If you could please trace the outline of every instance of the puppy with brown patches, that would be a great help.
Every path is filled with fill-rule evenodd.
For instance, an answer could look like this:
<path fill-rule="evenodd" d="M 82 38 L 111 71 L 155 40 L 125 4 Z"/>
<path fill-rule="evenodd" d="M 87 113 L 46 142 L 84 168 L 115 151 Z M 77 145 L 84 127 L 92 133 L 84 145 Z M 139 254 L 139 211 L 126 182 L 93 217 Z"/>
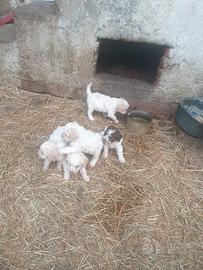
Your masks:
<path fill-rule="evenodd" d="M 125 163 L 125 159 L 123 155 L 123 148 L 122 144 L 123 140 L 123 137 L 119 129 L 118 129 L 113 126 L 107 126 L 104 131 L 101 132 L 104 146 L 103 149 L 103 157 L 106 158 L 108 157 L 108 153 L 109 149 L 113 149 L 116 151 L 118 158 L 118 159 L 121 163 Z"/>

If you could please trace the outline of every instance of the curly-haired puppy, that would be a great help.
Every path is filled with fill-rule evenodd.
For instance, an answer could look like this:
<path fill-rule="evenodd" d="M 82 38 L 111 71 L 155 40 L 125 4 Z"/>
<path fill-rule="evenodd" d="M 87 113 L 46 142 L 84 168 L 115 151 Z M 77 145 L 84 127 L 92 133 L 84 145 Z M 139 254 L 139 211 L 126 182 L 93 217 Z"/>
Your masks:
<path fill-rule="evenodd" d="M 84 181 L 89 182 L 90 179 L 89 178 L 86 171 L 86 167 L 88 163 L 89 160 L 88 159 L 82 152 L 79 152 L 75 153 L 67 154 L 63 162 L 64 178 L 65 180 L 69 180 L 70 178 L 70 173 L 72 172 L 75 174 L 79 172 L 80 172 L 81 175 Z"/>
<path fill-rule="evenodd" d="M 69 146 L 61 150 L 61 153 L 66 154 L 77 152 L 82 152 L 93 156 L 91 161 L 90 162 L 90 166 L 94 167 L 99 158 L 101 151 L 103 147 L 103 143 L 101 135 L 99 133 L 88 130 L 83 127 L 76 122 L 71 122 L 65 126 L 63 135 L 62 135 L 65 142 L 69 144 Z"/>
<path fill-rule="evenodd" d="M 61 142 L 54 141 L 50 140 L 47 140 L 41 144 L 38 153 L 40 159 L 44 160 L 44 165 L 43 169 L 46 171 L 49 167 L 52 162 L 57 162 L 57 170 L 60 171 L 62 170 L 62 164 L 64 157 L 60 152 L 60 150 L 64 148 L 66 145 L 65 143 Z"/>
<path fill-rule="evenodd" d="M 91 89 L 92 83 L 89 83 L 86 90 L 87 96 L 88 116 L 91 121 L 95 120 L 94 119 L 92 115 L 92 114 L 95 110 L 103 113 L 108 115 L 107 116 L 117 123 L 118 123 L 118 121 L 115 115 L 116 111 L 122 114 L 126 113 L 129 107 L 129 105 L 127 101 L 123 98 L 113 98 L 103 94 L 97 92 L 93 93 L 92 94 Z"/>
<path fill-rule="evenodd" d="M 106 158 L 107 158 L 109 149 L 114 149 L 117 153 L 118 159 L 121 163 L 125 163 L 125 159 L 123 155 L 123 145 L 122 147 L 123 137 L 120 131 L 120 130 L 113 126 L 109 126 L 105 128 L 106 129 L 102 132 L 103 144 L 104 142 L 103 153 L 103 157 Z"/>
<path fill-rule="evenodd" d="M 49 167 L 49 165 L 53 162 L 57 162 L 57 170 L 60 171 L 62 170 L 62 164 L 63 156 L 60 152 L 61 149 L 66 146 L 66 144 L 62 137 L 63 132 L 64 130 L 64 126 L 58 126 L 49 137 L 47 141 L 43 142 L 40 146 L 40 148 L 38 152 L 38 155 L 40 159 L 44 160 L 44 165 L 43 169 L 46 171 Z"/>

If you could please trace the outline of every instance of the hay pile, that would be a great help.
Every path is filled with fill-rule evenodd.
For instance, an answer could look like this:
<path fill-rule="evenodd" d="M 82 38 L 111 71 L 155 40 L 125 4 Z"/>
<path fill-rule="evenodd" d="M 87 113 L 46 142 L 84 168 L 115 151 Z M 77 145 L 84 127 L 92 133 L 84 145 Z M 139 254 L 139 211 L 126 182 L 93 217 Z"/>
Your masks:
<path fill-rule="evenodd" d="M 203 178 L 202 171 L 195 167 L 195 160 L 190 153 L 182 135 L 177 135 L 172 123 L 154 123 L 152 133 L 141 137 L 133 136 L 127 132 L 124 125 L 119 124 L 124 136 L 124 145 L 127 164 L 120 165 L 112 152 L 106 161 L 100 159 L 97 167 L 87 169 L 91 179 L 90 183 L 83 182 L 79 175 L 72 177 L 70 182 L 65 182 L 62 175 L 58 174 L 53 166 L 45 175 L 36 153 L 39 145 L 54 128 L 69 121 L 75 120 L 89 128 L 96 130 L 105 127 L 107 120 L 98 115 L 94 123 L 87 120 L 84 103 L 76 101 L 16 91 L 16 89 L 1 89 L 0 94 L 0 193 L 0 270 L 11 269 L 27 270 L 36 269 L 64 270 L 83 269 L 136 269 L 202 269 L 201 237 L 202 227 L 201 219 L 202 187 L 201 182 Z"/>

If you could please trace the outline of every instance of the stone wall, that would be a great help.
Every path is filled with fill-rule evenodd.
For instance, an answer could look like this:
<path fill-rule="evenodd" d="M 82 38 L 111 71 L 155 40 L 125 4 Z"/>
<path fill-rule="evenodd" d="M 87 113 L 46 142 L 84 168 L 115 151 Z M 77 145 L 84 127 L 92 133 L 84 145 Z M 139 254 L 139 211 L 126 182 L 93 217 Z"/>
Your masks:
<path fill-rule="evenodd" d="M 0 60 L 2 64 L 0 69 L 7 69 L 7 73 L 2 71 L 0 77 L 9 77 L 11 82 L 13 76 L 15 85 L 24 89 L 40 92 L 49 92 L 55 95 L 75 97 L 83 97 L 85 93 L 85 86 L 90 80 L 94 82 L 95 88 L 109 94 L 123 96 L 129 99 L 153 100 L 158 99 L 167 102 L 177 102 L 182 96 L 203 95 L 203 88 L 202 84 L 203 76 L 203 23 L 202 14 L 203 2 L 199 0 L 190 1 L 178 0 L 166 1 L 142 0 L 96 0 L 92 1 L 82 0 L 56 0 L 56 5 L 41 1 L 17 8 L 15 20 L 17 28 L 17 41 L 11 44 L 0 44 Z M 95 68 L 99 43 L 97 39 L 102 37 L 139 41 L 151 42 L 159 44 L 165 44 L 171 46 L 169 56 L 165 59 L 159 82 L 155 85 L 141 85 L 135 80 L 95 74 Z M 13 75 L 9 73 L 10 68 Z"/>
<path fill-rule="evenodd" d="M 9 1 L 7 0 L 1 0 L 0 3 L 0 16 L 2 16 L 6 14 L 11 10 L 11 6 Z"/>
<path fill-rule="evenodd" d="M 67 30 L 71 36 L 71 40 L 78 45 L 80 51 L 90 59 L 89 64 L 94 68 L 94 59 L 91 58 L 97 50 L 97 37 L 105 37 L 117 39 L 152 42 L 159 44 L 167 44 L 172 46 L 168 58 L 165 59 L 164 68 L 161 72 L 160 82 L 145 96 L 157 97 L 173 101 L 177 101 L 184 95 L 203 95 L 202 83 L 203 77 L 203 63 L 202 59 L 203 55 L 203 50 L 201 45 L 203 41 L 203 2 L 198 0 L 185 2 L 184 0 L 162 1 L 147 0 L 141 1 L 128 0 L 116 1 L 112 0 L 104 1 L 71 1 L 57 0 L 63 20 L 63 25 Z M 83 49 L 85 46 L 85 54 Z M 74 29 L 78 30 L 76 33 Z"/>

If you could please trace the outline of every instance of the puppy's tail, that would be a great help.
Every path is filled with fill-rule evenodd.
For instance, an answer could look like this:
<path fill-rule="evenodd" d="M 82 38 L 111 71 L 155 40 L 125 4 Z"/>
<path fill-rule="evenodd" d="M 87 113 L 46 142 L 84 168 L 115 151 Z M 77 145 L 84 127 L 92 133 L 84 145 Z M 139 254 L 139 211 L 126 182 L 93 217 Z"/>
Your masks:
<path fill-rule="evenodd" d="M 87 86 L 86 91 L 87 95 L 90 95 L 91 93 L 91 89 L 92 83 L 89 83 Z"/>

